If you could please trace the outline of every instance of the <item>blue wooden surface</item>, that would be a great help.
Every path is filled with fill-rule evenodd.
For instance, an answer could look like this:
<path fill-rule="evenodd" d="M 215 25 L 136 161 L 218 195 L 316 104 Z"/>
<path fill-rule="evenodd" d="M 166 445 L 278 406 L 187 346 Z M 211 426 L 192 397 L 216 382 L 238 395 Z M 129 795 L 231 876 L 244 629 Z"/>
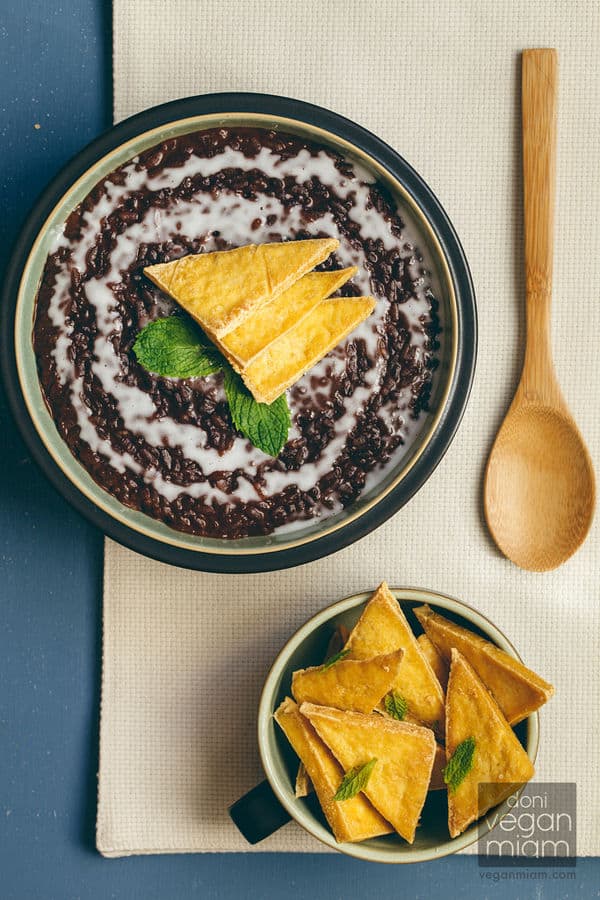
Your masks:
<path fill-rule="evenodd" d="M 574 881 L 552 879 L 490 882 L 482 880 L 475 858 L 451 858 L 427 865 L 400 868 L 361 863 L 338 856 L 250 854 L 174 856 L 104 861 L 94 850 L 100 641 L 102 538 L 58 497 L 34 468 L 0 400 L 0 799 L 0 899 L 5 900 L 65 900 L 69 898 L 201 898 L 306 898 L 453 897 L 571 898 L 599 896 L 600 860 L 579 860 Z M 0 175 L 3 213 L 0 224 L 0 270 L 23 216 L 47 181 L 77 150 L 111 123 L 110 5 L 98 0 L 0 0 Z"/>

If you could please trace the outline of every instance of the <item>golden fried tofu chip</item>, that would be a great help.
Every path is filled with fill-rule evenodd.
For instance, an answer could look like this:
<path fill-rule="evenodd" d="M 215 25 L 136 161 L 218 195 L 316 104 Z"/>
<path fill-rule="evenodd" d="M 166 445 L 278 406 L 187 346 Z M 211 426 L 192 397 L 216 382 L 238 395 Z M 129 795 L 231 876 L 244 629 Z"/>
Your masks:
<path fill-rule="evenodd" d="M 344 648 L 349 636 L 349 629 L 343 624 L 338 624 L 332 634 L 328 644 L 325 656 L 323 661 L 325 662 Z"/>
<path fill-rule="evenodd" d="M 516 791 L 515 785 L 522 785 L 533 777 L 535 768 L 494 699 L 468 662 L 456 649 L 452 649 L 450 674 L 446 702 L 446 755 L 449 762 L 459 745 L 470 739 L 474 742 L 472 767 L 454 790 L 449 784 L 448 797 L 448 824 L 451 837 L 455 837 L 463 832 L 469 825 Z"/>
<path fill-rule="evenodd" d="M 299 763 L 295 783 L 295 798 L 301 798 L 307 796 L 312 792 L 313 788 L 304 764 L 301 762 Z"/>
<path fill-rule="evenodd" d="M 252 313 L 268 301 L 282 293 L 296 281 L 329 256 L 340 244 L 336 239 L 314 239 L 308 240 L 245 246 L 232 250 L 188 255 L 171 262 L 145 267 L 144 272 L 159 288 L 167 293 L 200 324 L 209 335 L 220 338 L 239 325 Z"/>
<path fill-rule="evenodd" d="M 513 725 L 523 720 L 546 702 L 554 694 L 554 688 L 535 673 L 491 642 L 445 618 L 426 605 L 415 609 L 415 613 L 426 633 L 443 657 L 449 662 L 452 648 L 456 648 L 470 664 L 492 694 L 509 723 Z"/>
<path fill-rule="evenodd" d="M 346 625 L 339 623 L 331 635 L 324 658 L 324 662 L 328 660 L 342 650 L 349 636 L 349 631 Z M 295 797 L 302 797 L 307 796 L 313 789 L 312 785 L 305 769 L 304 765 L 300 762 L 298 768 L 295 785 Z"/>
<path fill-rule="evenodd" d="M 328 667 L 319 666 L 295 671 L 292 676 L 292 693 L 297 703 L 308 702 L 337 708 L 343 710 L 353 710 L 366 713 L 371 712 L 388 692 L 397 679 L 403 655 L 402 649 L 389 654 L 385 654 L 365 660 L 342 659 Z"/>
<path fill-rule="evenodd" d="M 426 634 L 422 634 L 417 637 L 417 641 L 422 652 L 429 663 L 437 678 L 444 692 L 447 684 L 449 673 L 449 665 Z"/>
<path fill-rule="evenodd" d="M 443 774 L 446 764 L 446 754 L 445 749 L 441 744 L 437 743 L 436 744 L 434 760 L 429 787 L 429 791 L 446 790 L 446 785 Z"/>
<path fill-rule="evenodd" d="M 344 775 L 342 768 L 320 738 L 308 720 L 302 716 L 297 705 L 290 698 L 286 698 L 275 712 L 274 717 L 303 763 L 315 790 L 321 806 L 337 841 L 342 842 L 356 842 L 380 835 L 389 833 L 393 830 L 390 824 L 385 821 L 363 794 L 357 794 L 353 799 L 343 802 L 334 801 L 333 798 L 339 787 Z"/>
<path fill-rule="evenodd" d="M 440 683 L 416 639 L 398 603 L 384 581 L 370 599 L 350 635 L 346 647 L 350 649 L 349 658 L 362 659 L 399 649 L 403 650 L 404 654 L 398 677 L 393 687 L 404 699 L 408 705 L 407 716 L 408 721 L 418 720 L 443 736 L 444 706 L 444 696 Z"/>
<path fill-rule="evenodd" d="M 270 300 L 246 318 L 243 323 L 226 334 L 219 342 L 220 348 L 238 371 L 242 371 L 254 358 L 275 340 L 299 322 L 324 299 L 331 295 L 359 270 L 355 267 L 329 272 L 311 272 L 303 276 L 282 293 Z"/>
<path fill-rule="evenodd" d="M 363 765 L 372 759 L 377 759 L 364 792 L 375 808 L 393 825 L 395 830 L 411 844 L 414 840 L 415 832 L 428 789 L 435 753 L 435 737 L 430 729 L 385 717 L 376 713 L 368 714 L 346 711 L 305 703 L 300 706 L 301 713 L 309 719 L 319 735 L 346 771 Z"/>
<path fill-rule="evenodd" d="M 372 297 L 338 297 L 324 300 L 285 334 L 274 341 L 241 372 L 244 382 L 257 401 L 270 404 L 337 345 L 365 319 L 370 315 L 376 305 Z"/>

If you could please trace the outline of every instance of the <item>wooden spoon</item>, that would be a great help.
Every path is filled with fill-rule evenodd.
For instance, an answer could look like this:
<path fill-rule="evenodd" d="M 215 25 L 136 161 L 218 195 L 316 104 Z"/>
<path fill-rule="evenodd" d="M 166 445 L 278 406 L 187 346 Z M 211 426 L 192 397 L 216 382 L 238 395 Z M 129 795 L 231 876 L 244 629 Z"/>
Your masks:
<path fill-rule="evenodd" d="M 542 571 L 554 569 L 568 559 L 584 541 L 592 521 L 595 504 L 595 478 L 589 452 L 564 400 L 555 375 L 551 349 L 550 320 L 552 274 L 556 125 L 557 55 L 554 49 L 525 50 L 522 55 L 522 125 L 524 192 L 527 342 L 520 384 L 492 449 L 487 465 L 484 493 L 485 515 L 489 529 L 500 550 L 523 569 Z"/>

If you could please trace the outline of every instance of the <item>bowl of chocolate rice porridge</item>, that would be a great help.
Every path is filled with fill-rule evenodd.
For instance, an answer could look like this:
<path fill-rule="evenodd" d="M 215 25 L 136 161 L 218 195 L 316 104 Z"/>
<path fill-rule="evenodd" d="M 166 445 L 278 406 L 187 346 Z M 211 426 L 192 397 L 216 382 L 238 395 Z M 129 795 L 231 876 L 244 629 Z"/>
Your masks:
<path fill-rule="evenodd" d="M 324 109 L 288 99 L 255 94 L 215 94 L 181 100 L 149 110 L 118 125 L 83 151 L 51 184 L 31 214 L 14 254 L 4 285 L 3 358 L 5 384 L 16 420 L 36 461 L 69 502 L 116 540 L 153 558 L 193 568 L 227 572 L 263 571 L 299 564 L 333 552 L 370 532 L 407 502 L 430 475 L 452 440 L 467 402 L 476 356 L 476 310 L 471 278 L 460 243 L 439 202 L 415 171 L 392 149 L 360 126 Z M 356 267 L 356 274 L 337 291 L 345 297 L 368 295 L 376 300 L 373 313 L 286 391 L 291 422 L 286 443 L 275 458 L 257 448 L 233 425 L 220 371 L 207 377 L 169 378 L 145 370 L 132 350 L 137 336 L 150 322 L 178 312 L 175 301 L 147 278 L 143 268 L 193 254 L 310 238 L 335 238 L 340 245 L 317 269 L 325 271 Z"/>

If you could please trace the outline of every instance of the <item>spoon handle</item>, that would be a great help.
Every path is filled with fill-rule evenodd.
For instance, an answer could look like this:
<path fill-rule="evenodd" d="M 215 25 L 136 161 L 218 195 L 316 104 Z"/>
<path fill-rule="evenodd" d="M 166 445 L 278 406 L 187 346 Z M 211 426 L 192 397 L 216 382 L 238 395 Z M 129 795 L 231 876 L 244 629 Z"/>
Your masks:
<path fill-rule="evenodd" d="M 528 399 L 553 404 L 562 402 L 554 374 L 551 345 L 550 322 L 553 259 L 556 135 L 557 55 L 555 49 L 529 49 L 522 53 L 522 129 L 524 196 L 526 297 L 527 313 L 527 345 L 521 387 Z"/>

